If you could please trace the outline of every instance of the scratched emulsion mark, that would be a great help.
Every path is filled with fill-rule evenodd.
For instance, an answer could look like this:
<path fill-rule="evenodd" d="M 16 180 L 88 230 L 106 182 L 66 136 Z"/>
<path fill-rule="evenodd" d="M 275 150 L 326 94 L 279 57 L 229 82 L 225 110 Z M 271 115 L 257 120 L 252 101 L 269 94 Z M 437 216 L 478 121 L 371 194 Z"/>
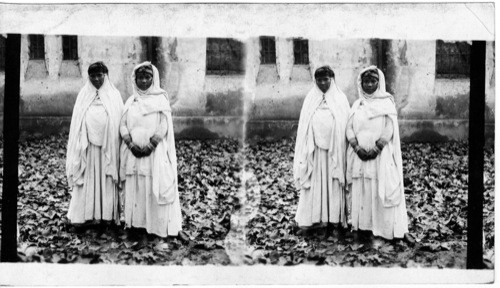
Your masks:
<path fill-rule="evenodd" d="M 255 249 L 247 243 L 248 224 L 250 220 L 256 216 L 261 202 L 261 190 L 257 178 L 248 168 L 249 164 L 245 156 L 249 148 L 246 140 L 247 129 L 247 125 L 249 118 L 250 109 L 253 104 L 255 95 L 252 92 L 251 97 L 245 97 L 246 101 L 243 102 L 242 147 L 238 153 L 237 158 L 242 168 L 239 174 L 241 181 L 241 186 L 238 192 L 237 196 L 239 200 L 240 206 L 230 217 L 230 230 L 226 237 L 224 242 L 226 252 L 230 260 L 233 265 L 250 264 L 254 263 L 253 257 Z"/>
<path fill-rule="evenodd" d="M 231 227 L 229 232 L 225 239 L 225 249 L 230 259 L 232 264 L 236 265 L 247 264 L 253 264 L 253 256 L 254 248 L 247 243 L 248 222 L 256 216 L 260 203 L 260 188 L 254 173 L 243 170 L 241 174 L 242 185 L 239 191 L 238 196 L 241 204 L 240 208 L 231 215 L 230 222 Z"/>

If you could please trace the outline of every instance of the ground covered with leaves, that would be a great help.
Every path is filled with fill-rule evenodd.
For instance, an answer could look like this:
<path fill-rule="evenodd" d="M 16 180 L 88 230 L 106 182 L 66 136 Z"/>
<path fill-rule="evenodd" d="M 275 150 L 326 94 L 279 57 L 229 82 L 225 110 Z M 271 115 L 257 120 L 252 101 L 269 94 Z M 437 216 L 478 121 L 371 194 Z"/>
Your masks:
<path fill-rule="evenodd" d="M 176 238 L 159 239 L 151 236 L 146 244 L 137 237 L 128 237 L 123 229 L 102 229 L 96 225 L 79 234 L 68 222 L 66 216 L 70 198 L 65 173 L 65 151 L 67 143 L 67 134 L 40 139 L 28 139 L 20 144 L 19 169 L 18 221 L 19 225 L 20 258 L 24 261 L 63 263 L 104 263 L 169 265 L 174 264 L 229 264 L 230 262 L 224 248 L 224 240 L 230 228 L 230 214 L 240 205 L 236 193 L 241 185 L 238 173 L 241 169 L 237 153 L 239 144 L 236 140 L 198 141 L 180 141 L 176 144 L 178 160 L 179 187 L 180 201 L 182 206 L 183 228 L 192 240 L 188 243 L 182 243 Z"/>
<path fill-rule="evenodd" d="M 324 265 L 357 266 L 448 267 L 465 268 L 467 199 L 467 144 L 455 142 L 436 144 L 403 144 L 405 185 L 410 231 L 418 241 L 411 247 L 401 241 L 386 242 L 380 239 L 366 242 L 355 241 L 354 234 L 321 229 L 307 236 L 297 236 L 294 220 L 299 195 L 292 183 L 293 140 L 253 142 L 242 153 L 239 141 L 226 139 L 199 141 L 177 141 L 179 188 L 183 217 L 183 228 L 191 239 L 190 243 L 182 243 L 177 239 L 161 239 L 152 237 L 146 242 L 127 236 L 122 229 L 92 229 L 79 233 L 67 222 L 66 215 L 70 198 L 65 175 L 65 153 L 67 134 L 39 139 L 27 139 L 20 144 L 18 213 L 19 223 L 19 255 L 21 260 L 58 263 L 106 263 L 158 265 L 196 265 L 205 264 L 228 265 L 231 261 L 226 250 L 232 215 L 243 206 L 238 193 L 242 187 L 242 164 L 252 176 L 254 212 L 246 228 L 236 230 L 246 232 L 246 240 L 252 251 L 246 251 L 247 263 L 290 265 L 305 263 Z M 485 158 L 485 199 L 484 214 L 485 258 L 493 262 L 494 224 L 494 154 L 492 148 L 487 148 Z"/>
<path fill-rule="evenodd" d="M 416 245 L 410 247 L 402 241 L 385 241 L 379 238 L 362 242 L 354 240 L 355 233 L 340 233 L 336 230 L 320 229 L 307 236 L 296 236 L 293 220 L 298 202 L 299 194 L 293 185 L 292 176 L 293 154 L 294 144 L 293 140 L 283 140 L 276 142 L 256 142 L 249 147 L 247 168 L 256 174 L 261 188 L 261 202 L 258 215 L 251 221 L 247 237 L 250 243 L 259 251 L 259 262 L 266 263 L 289 265 L 308 263 L 348 266 L 416 267 L 465 268 L 466 250 L 468 148 L 467 143 L 455 142 L 430 144 L 402 143 L 405 190 L 410 232 L 416 239 Z M 484 214 L 485 258 L 493 263 L 494 247 L 494 154 L 492 147 L 485 150 L 485 193 Z"/>

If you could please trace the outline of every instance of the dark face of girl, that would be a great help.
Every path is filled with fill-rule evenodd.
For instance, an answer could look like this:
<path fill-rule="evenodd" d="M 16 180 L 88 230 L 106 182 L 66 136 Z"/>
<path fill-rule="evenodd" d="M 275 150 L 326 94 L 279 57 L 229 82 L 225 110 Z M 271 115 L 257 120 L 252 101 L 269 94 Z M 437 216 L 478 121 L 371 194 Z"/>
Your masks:
<path fill-rule="evenodd" d="M 94 72 L 89 75 L 90 79 L 91 82 L 96 89 L 99 89 L 103 84 L 105 78 L 105 74 L 102 72 Z"/>
<path fill-rule="evenodd" d="M 362 80 L 362 88 L 365 93 L 369 94 L 373 94 L 378 88 L 378 83 L 379 85 L 378 79 L 369 76 L 367 77 L 363 77 Z"/>
<path fill-rule="evenodd" d="M 136 74 L 136 84 L 140 90 L 147 90 L 152 84 L 153 78 L 151 74 L 145 73 L 144 73 L 141 72 Z"/>
<path fill-rule="evenodd" d="M 324 93 L 326 93 L 330 87 L 331 83 L 331 78 L 326 76 L 323 76 L 316 78 L 316 83 L 319 89 Z"/>

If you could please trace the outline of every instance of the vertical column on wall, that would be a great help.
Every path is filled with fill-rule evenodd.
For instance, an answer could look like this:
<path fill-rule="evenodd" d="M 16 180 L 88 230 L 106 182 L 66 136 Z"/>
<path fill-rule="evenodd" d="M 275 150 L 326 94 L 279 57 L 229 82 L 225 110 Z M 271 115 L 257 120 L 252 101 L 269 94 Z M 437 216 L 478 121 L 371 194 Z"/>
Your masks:
<path fill-rule="evenodd" d="M 156 50 L 157 48 L 157 64 L 160 74 L 162 87 L 167 90 L 171 103 L 174 104 L 177 100 L 177 96 L 179 91 L 180 71 L 181 65 L 180 67 L 179 58 L 177 52 L 178 39 L 175 37 L 163 37 L 158 39 Z"/>
<path fill-rule="evenodd" d="M 59 73 L 62 61 L 62 37 L 58 35 L 44 35 L 45 47 L 45 60 L 46 66 L 50 79 L 55 80 L 59 79 Z"/>
<path fill-rule="evenodd" d="M 470 85 L 469 131 L 469 165 L 468 169 L 469 173 L 467 227 L 467 269 L 480 269 L 484 268 L 483 259 L 483 202 L 484 185 L 483 181 L 484 163 L 484 135 L 485 113 L 485 66 L 486 46 L 485 41 L 474 41 L 471 48 Z"/>
<path fill-rule="evenodd" d="M 294 56 L 293 53 L 293 42 L 291 38 L 276 37 L 276 63 L 278 75 L 281 82 L 286 84 L 290 82 L 292 73 Z"/>
<path fill-rule="evenodd" d="M 20 34 L 9 34 L 6 40 L 5 83 L 4 112 L 4 125 L 3 129 L 4 139 L 4 164 L 3 181 L 2 204 L 2 226 L 1 253 L 0 258 L 1 262 L 15 262 L 17 259 L 17 205 L 18 183 L 18 150 L 19 128 L 20 75 L 20 60 L 21 38 Z"/>
<path fill-rule="evenodd" d="M 384 39 L 374 39 L 375 45 L 371 44 L 376 47 L 376 53 L 375 58 L 376 66 L 386 75 L 388 74 L 387 67 L 388 69 L 389 60 L 390 60 L 388 56 L 391 55 L 390 52 L 390 40 Z"/>
<path fill-rule="evenodd" d="M 388 92 L 394 95 L 396 91 L 395 90 L 394 83 L 396 82 L 397 74 L 399 68 L 398 57 L 393 48 L 394 40 L 381 39 L 379 45 L 380 48 L 378 54 L 378 59 L 379 63 L 378 66 L 383 72 L 385 76 L 386 80 L 386 88 Z"/>

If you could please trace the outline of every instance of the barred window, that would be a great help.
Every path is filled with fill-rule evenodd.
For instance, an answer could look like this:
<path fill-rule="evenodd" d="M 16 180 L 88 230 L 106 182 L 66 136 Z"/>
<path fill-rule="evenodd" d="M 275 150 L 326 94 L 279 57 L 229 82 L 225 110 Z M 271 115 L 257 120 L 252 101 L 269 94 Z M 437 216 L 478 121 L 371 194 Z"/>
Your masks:
<path fill-rule="evenodd" d="M 77 36 L 62 36 L 63 60 L 78 60 L 78 53 Z"/>
<path fill-rule="evenodd" d="M 29 44 L 30 50 L 30 59 L 33 60 L 41 60 L 45 59 L 44 37 L 43 35 L 42 35 L 29 35 L 29 39 L 30 45 Z"/>
<path fill-rule="evenodd" d="M 261 57 L 261 64 L 276 64 L 276 54 L 275 41 L 275 37 L 265 36 L 261 36 L 260 38 L 261 50 L 260 49 Z"/>
<path fill-rule="evenodd" d="M 302 65 L 306 65 L 309 64 L 308 40 L 306 39 L 302 39 L 298 38 L 300 39 L 294 39 L 293 42 L 294 60 L 294 64 Z"/>
<path fill-rule="evenodd" d="M 207 44 L 206 69 L 207 75 L 240 75 L 244 73 L 244 58 L 243 43 L 234 39 L 224 38 L 207 38 Z"/>
<path fill-rule="evenodd" d="M 0 71 L 4 71 L 5 69 L 6 48 L 6 39 L 2 36 L 0 34 Z"/>
<path fill-rule="evenodd" d="M 436 47 L 436 77 L 441 78 L 468 78 L 470 74 L 470 45 L 466 42 L 445 42 L 441 40 L 437 40 Z"/>

